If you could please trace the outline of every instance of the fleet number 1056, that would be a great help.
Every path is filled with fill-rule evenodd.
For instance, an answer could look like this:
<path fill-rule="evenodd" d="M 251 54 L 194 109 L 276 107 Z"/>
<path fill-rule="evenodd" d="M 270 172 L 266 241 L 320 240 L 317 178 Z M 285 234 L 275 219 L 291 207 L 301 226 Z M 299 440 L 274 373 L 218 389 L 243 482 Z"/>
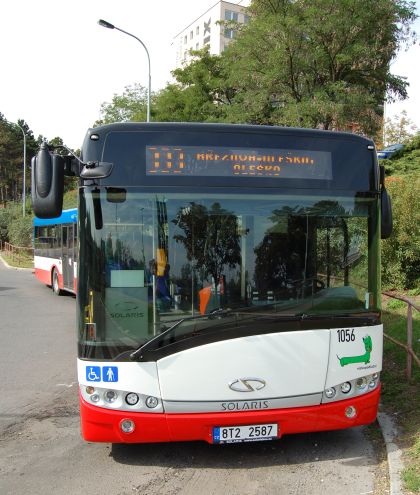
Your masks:
<path fill-rule="evenodd" d="M 355 341 L 355 338 L 354 329 L 338 329 L 337 332 L 338 338 L 338 342 L 348 342 Z"/>

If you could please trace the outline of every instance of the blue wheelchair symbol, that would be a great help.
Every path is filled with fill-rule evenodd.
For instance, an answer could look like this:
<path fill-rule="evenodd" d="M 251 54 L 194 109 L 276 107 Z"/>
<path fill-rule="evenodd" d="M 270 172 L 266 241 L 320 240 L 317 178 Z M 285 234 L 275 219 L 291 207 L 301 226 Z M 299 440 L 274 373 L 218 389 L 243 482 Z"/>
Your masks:
<path fill-rule="evenodd" d="M 118 382 L 118 367 L 112 366 L 104 366 L 102 369 L 102 380 L 105 382 Z"/>
<path fill-rule="evenodd" d="M 98 366 L 91 366 L 87 367 L 86 368 L 86 380 L 89 381 L 98 382 L 96 381 L 101 381 L 101 368 Z"/>

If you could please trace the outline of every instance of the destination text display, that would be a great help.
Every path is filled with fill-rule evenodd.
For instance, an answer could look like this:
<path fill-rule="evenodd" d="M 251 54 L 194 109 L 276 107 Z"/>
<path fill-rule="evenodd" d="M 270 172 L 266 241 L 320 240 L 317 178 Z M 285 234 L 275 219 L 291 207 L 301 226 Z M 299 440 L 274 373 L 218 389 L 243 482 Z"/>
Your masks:
<path fill-rule="evenodd" d="M 250 148 L 207 147 L 193 146 L 146 146 L 146 176 L 183 176 L 244 177 L 278 178 L 332 180 L 331 152 L 322 151 L 283 149 Z"/>

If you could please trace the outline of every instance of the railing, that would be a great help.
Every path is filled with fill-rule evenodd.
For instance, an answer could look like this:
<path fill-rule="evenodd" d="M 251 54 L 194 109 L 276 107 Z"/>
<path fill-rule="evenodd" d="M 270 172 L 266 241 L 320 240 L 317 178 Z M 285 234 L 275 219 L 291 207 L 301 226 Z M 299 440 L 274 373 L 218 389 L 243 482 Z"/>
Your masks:
<path fill-rule="evenodd" d="M 0 249 L 5 255 L 8 258 L 14 263 L 18 264 L 16 265 L 26 264 L 32 260 L 33 260 L 33 248 L 29 247 L 25 247 L 15 246 L 7 242 L 0 241 Z"/>
<path fill-rule="evenodd" d="M 384 332 L 384 337 L 405 350 L 407 354 L 406 369 L 406 375 L 408 380 L 411 380 L 413 359 L 420 368 L 420 358 L 414 353 L 413 348 L 413 317 L 412 308 L 413 308 L 420 312 L 420 308 L 409 299 L 403 296 L 388 292 L 383 292 L 383 294 L 394 299 L 401 300 L 407 304 L 407 344 L 405 344 L 392 337 L 388 335 Z"/>

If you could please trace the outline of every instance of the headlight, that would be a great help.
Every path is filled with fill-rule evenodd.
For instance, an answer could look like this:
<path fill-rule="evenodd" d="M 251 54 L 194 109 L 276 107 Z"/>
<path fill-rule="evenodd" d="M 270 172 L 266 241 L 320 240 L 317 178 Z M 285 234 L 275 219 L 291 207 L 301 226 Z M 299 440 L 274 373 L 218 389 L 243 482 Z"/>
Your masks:
<path fill-rule="evenodd" d="M 352 387 L 350 382 L 345 382 L 341 384 L 340 388 L 342 393 L 346 394 L 350 392 Z"/>
<path fill-rule="evenodd" d="M 104 400 L 109 403 L 113 403 L 117 399 L 118 395 L 114 390 L 107 390 L 104 395 Z"/>
<path fill-rule="evenodd" d="M 132 406 L 137 404 L 139 401 L 139 396 L 135 393 L 128 393 L 125 398 L 127 404 Z"/>

